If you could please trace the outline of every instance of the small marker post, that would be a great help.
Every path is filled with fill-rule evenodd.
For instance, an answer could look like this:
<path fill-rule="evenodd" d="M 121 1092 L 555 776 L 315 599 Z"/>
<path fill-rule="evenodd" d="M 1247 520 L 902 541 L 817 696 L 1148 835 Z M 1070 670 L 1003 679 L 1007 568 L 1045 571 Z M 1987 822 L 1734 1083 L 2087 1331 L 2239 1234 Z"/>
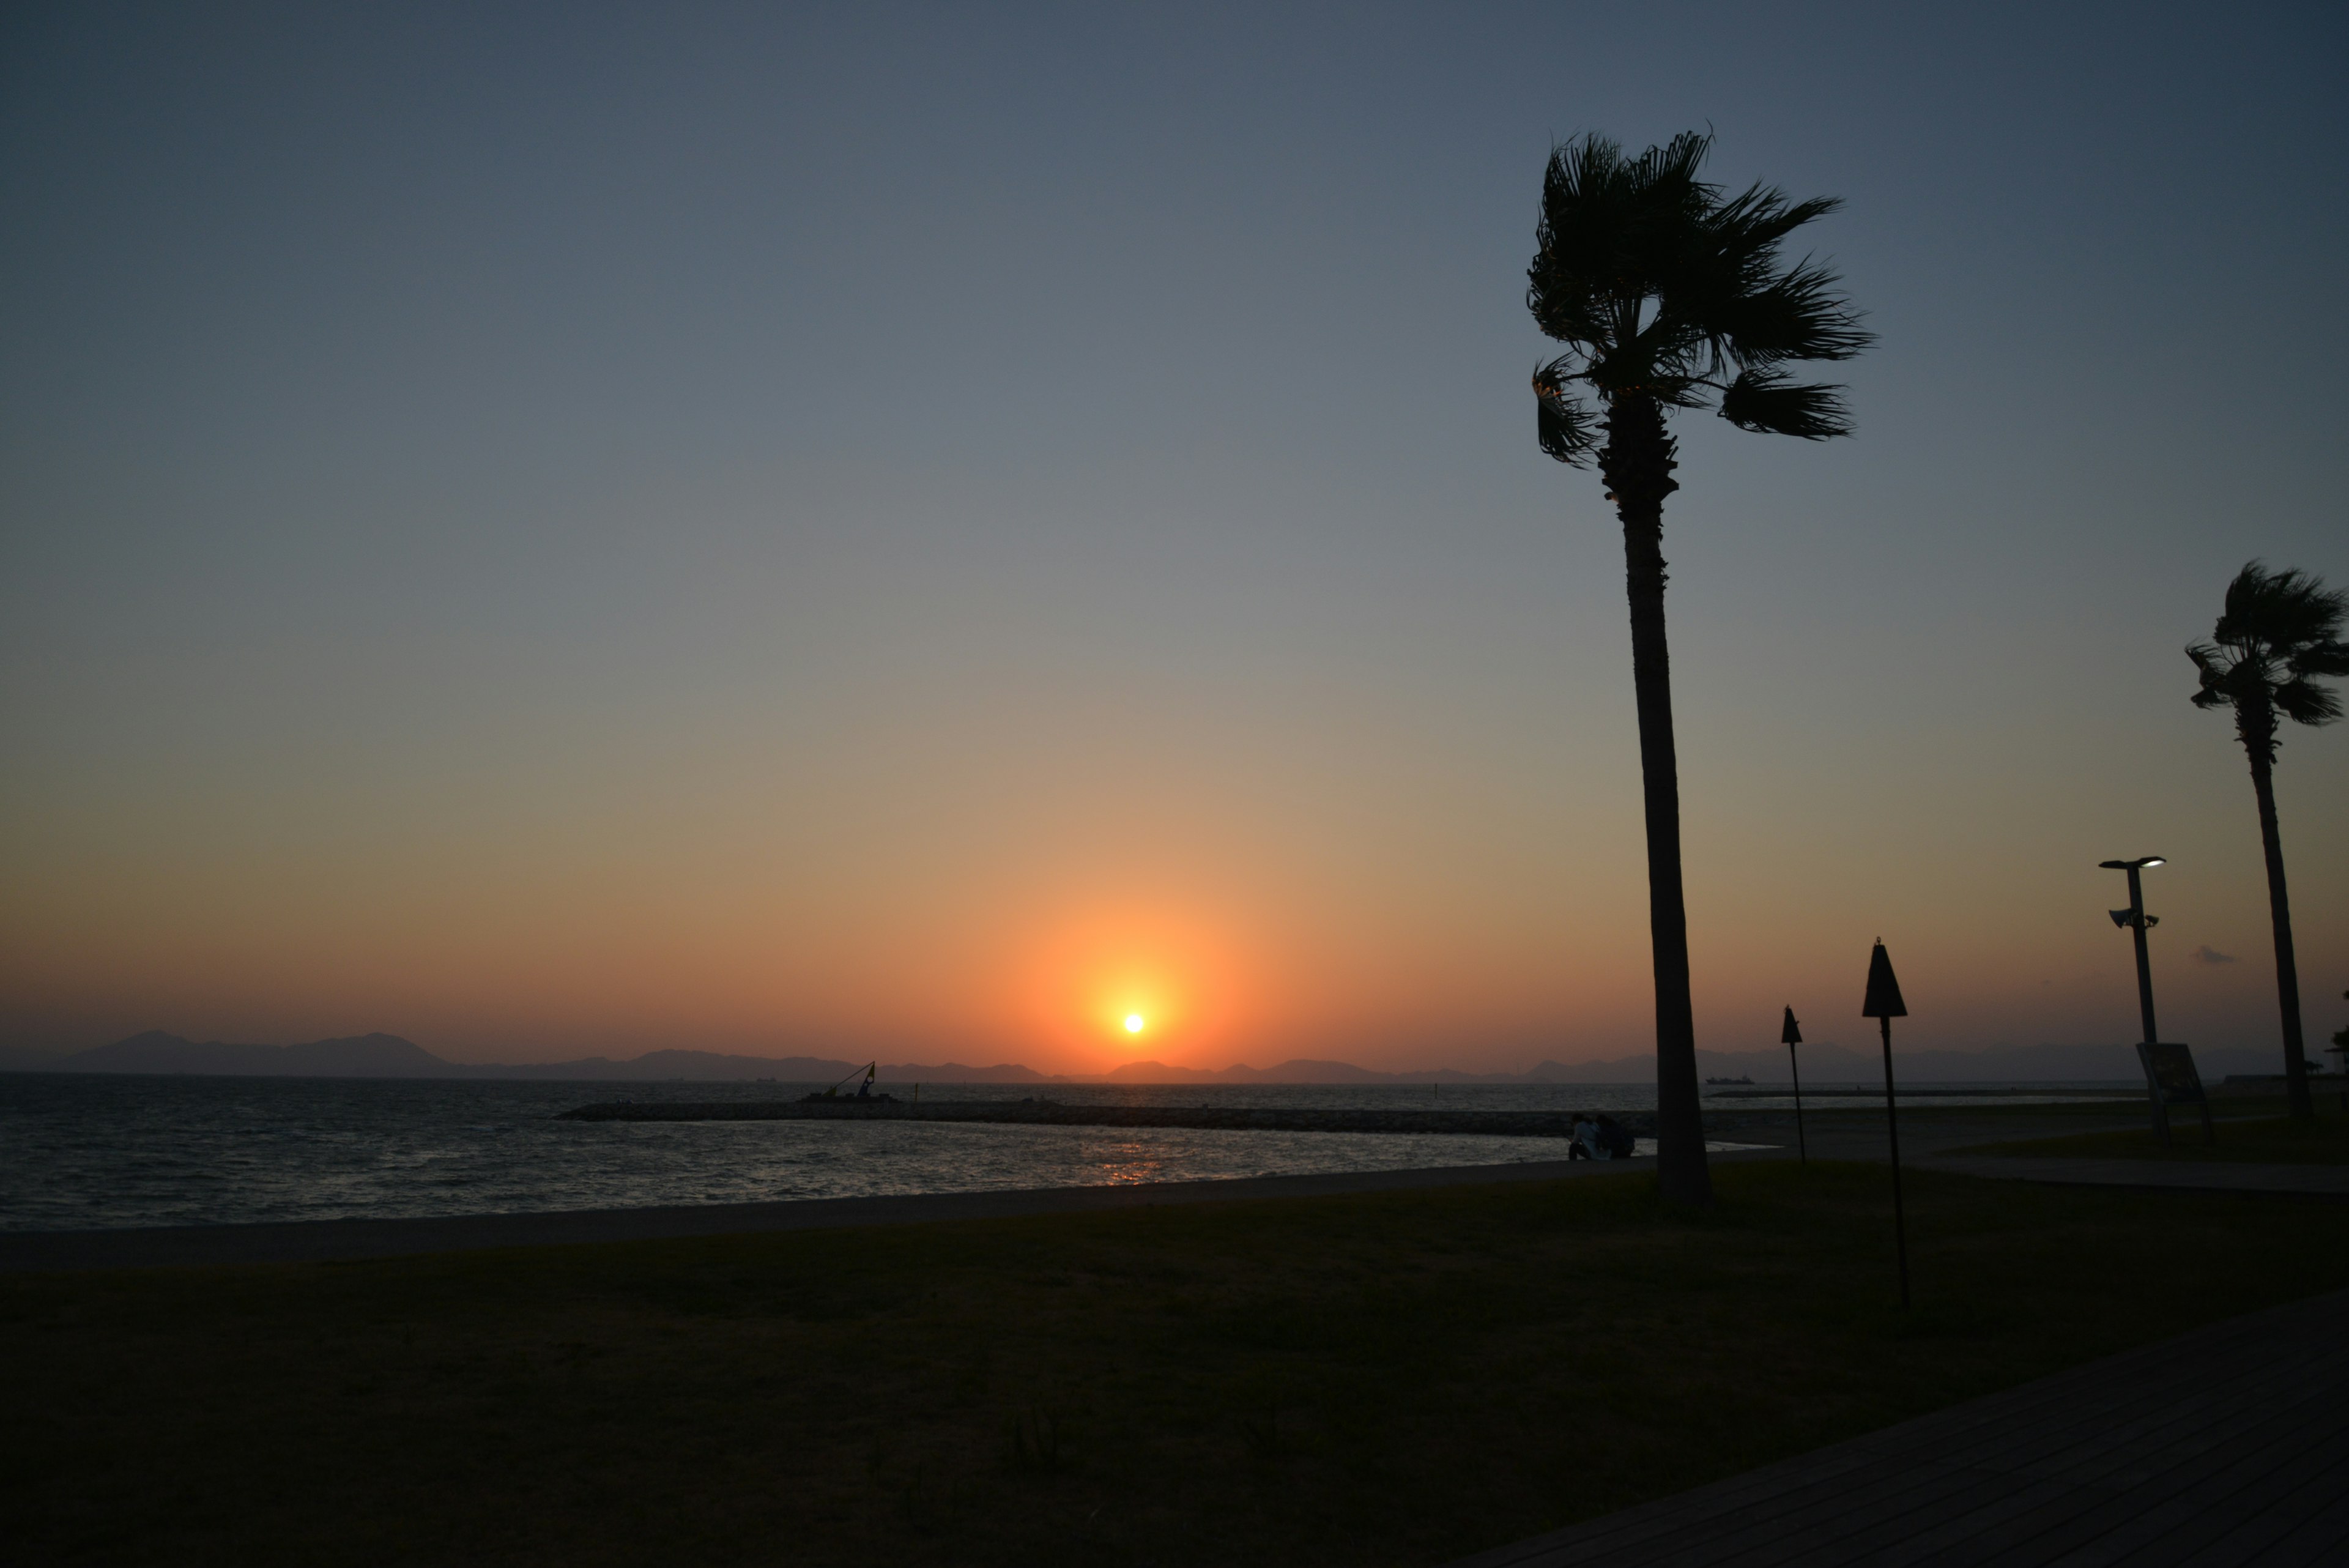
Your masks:
<path fill-rule="evenodd" d="M 1891 1168 L 1892 1172 L 1901 1304 L 1905 1310 L 1909 1304 L 1910 1293 L 1905 1244 L 1905 1216 L 1901 1188 L 1894 1073 L 1890 1049 L 1890 1019 L 1908 1014 L 1887 950 L 1878 938 L 1871 955 L 1862 1016 L 1878 1019 L 1882 1043 Z"/>
<path fill-rule="evenodd" d="M 1782 1031 L 1782 1043 L 1788 1047 L 1793 1075 L 1798 1137 L 1798 1156 L 1801 1163 L 1806 1166 L 1807 1159 L 1799 1078 L 1799 1068 L 1795 1047 L 1802 1042 L 1797 1021 L 1789 1005 L 1785 1008 Z"/>

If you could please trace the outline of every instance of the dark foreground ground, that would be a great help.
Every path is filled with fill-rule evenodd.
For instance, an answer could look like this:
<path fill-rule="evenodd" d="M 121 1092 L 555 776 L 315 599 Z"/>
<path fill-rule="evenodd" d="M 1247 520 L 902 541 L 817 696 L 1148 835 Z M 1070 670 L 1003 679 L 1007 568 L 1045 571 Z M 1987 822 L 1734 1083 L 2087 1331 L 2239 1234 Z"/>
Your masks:
<path fill-rule="evenodd" d="M 0 1280 L 0 1498 L 15 1562 L 1430 1563 L 1661 1496 L 2253 1308 L 2349 1284 L 2349 1203 L 2044 1187 L 1911 1171 L 1909 1185 L 1916 1309 L 1896 1307 L 1887 1174 L 1879 1166 L 1769 1162 L 1721 1167 L 1719 1208 L 1695 1218 L 1660 1210 L 1646 1171 L 1557 1181 L 346 1262 L 16 1275 Z"/>

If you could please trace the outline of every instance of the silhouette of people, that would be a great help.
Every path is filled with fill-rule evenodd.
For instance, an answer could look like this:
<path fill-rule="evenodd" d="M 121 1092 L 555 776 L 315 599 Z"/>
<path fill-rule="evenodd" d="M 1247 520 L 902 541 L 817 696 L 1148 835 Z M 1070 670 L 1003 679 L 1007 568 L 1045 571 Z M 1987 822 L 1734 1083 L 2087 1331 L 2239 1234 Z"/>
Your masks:
<path fill-rule="evenodd" d="M 1610 1158 L 1610 1152 L 1601 1135 L 1600 1126 L 1587 1114 L 1578 1116 L 1573 1124 L 1568 1159 L 1606 1159 Z"/>
<path fill-rule="evenodd" d="M 1629 1158 L 1635 1153 L 1635 1138 L 1630 1130 L 1611 1116 L 1602 1113 L 1597 1116 L 1595 1131 L 1597 1140 L 1606 1150 L 1597 1158 Z"/>

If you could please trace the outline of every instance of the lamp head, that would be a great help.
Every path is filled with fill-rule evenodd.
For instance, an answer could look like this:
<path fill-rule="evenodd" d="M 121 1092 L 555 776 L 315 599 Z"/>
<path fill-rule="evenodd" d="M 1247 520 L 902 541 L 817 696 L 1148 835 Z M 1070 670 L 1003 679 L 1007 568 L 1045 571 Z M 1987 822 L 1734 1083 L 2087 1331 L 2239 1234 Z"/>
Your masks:
<path fill-rule="evenodd" d="M 2099 863 L 2099 868 L 2134 870 L 2166 865 L 2166 857 L 2151 856 L 2133 860 L 2109 860 Z"/>

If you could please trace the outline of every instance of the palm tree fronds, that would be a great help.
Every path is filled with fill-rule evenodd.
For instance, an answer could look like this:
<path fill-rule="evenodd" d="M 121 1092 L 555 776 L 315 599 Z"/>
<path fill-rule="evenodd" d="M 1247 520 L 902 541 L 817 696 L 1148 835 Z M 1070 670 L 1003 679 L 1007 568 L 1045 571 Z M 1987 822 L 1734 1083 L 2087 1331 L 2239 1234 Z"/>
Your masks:
<path fill-rule="evenodd" d="M 1555 286 L 1544 276 L 1544 257 L 1537 257 L 1528 273 L 1527 305 L 1540 330 L 1554 340 L 1575 344 L 1595 343 L 1608 337 L 1608 324 L 1598 312 L 1599 298 L 1588 290 Z"/>
<path fill-rule="evenodd" d="M 1790 203 L 1782 191 L 1757 183 L 1737 196 L 1716 204 L 1712 221 L 1726 240 L 1749 254 L 1769 249 L 1802 225 L 1842 209 L 1841 198 L 1823 197 Z"/>
<path fill-rule="evenodd" d="M 2187 646 L 2184 652 L 2197 665 L 2199 684 L 2199 689 L 2189 700 L 2196 706 L 2206 709 L 2228 705 L 2233 701 L 2228 691 L 2228 680 L 2232 671 L 2217 649 L 2209 644 L 2197 643 Z"/>
<path fill-rule="evenodd" d="M 1543 452 L 1570 466 L 1583 466 L 1598 441 L 1599 429 L 1595 416 L 1580 400 L 1568 396 L 1565 389 L 1564 358 L 1537 369 L 1532 379 L 1537 410 L 1537 438 Z"/>
<path fill-rule="evenodd" d="M 2277 711 L 2296 722 L 2313 727 L 2331 723 L 2342 717 L 2343 711 L 2339 697 L 2329 689 L 2304 679 L 2294 679 L 2271 687 L 2271 700 Z"/>
<path fill-rule="evenodd" d="M 2270 572 L 2255 558 L 2241 569 L 2227 588 L 2222 614 L 2214 628 L 2213 639 L 2229 648 L 2255 649 L 2280 660 L 2309 657 L 2326 661 L 2344 657 L 2341 638 L 2343 619 L 2349 615 L 2349 592 L 2326 589 L 2321 578 L 2296 567 Z M 2309 673 L 2349 674 L 2349 669 L 2326 670 Z"/>
<path fill-rule="evenodd" d="M 1806 258 L 1775 279 L 1723 302 L 1715 315 L 1723 356 L 1743 367 L 1766 366 L 1787 360 L 1845 360 L 1855 357 L 1874 342 L 1874 335 L 1859 326 L 1859 317 L 1836 291 L 1837 275 Z"/>
<path fill-rule="evenodd" d="M 1652 396 L 1674 406 L 1693 406 L 1687 400 L 1696 378 L 1687 373 L 1686 358 L 1665 333 L 1645 333 L 1588 355 L 1582 375 L 1602 396 L 1609 399 L 1633 392 Z"/>
<path fill-rule="evenodd" d="M 1742 430 L 1817 440 L 1849 434 L 1853 427 L 1838 385 L 1793 383 L 1776 369 L 1754 369 L 1743 371 L 1722 394 L 1719 414 Z"/>
<path fill-rule="evenodd" d="M 2294 567 L 2272 572 L 2253 559 L 2230 581 L 2211 642 L 2190 645 L 2185 651 L 2197 666 L 2200 689 L 2189 699 L 2199 708 L 2232 706 L 2251 722 L 2246 732 L 2272 737 L 2274 714 L 2311 726 L 2330 723 L 2344 714 L 2340 700 L 2320 679 L 2349 675 L 2349 647 L 2340 637 L 2344 617 L 2349 615 L 2349 593 L 2327 589 L 2321 578 Z M 2272 740 L 2259 742 L 2271 751 Z"/>
<path fill-rule="evenodd" d="M 1527 306 L 1542 332 L 1573 350 L 1567 359 L 1607 404 L 1637 396 L 1669 408 L 1702 408 L 1721 393 L 1721 413 L 1744 429 L 1816 440 L 1848 433 L 1852 427 L 1837 387 L 1795 383 L 1775 372 L 1787 362 L 1848 359 L 1872 342 L 1829 268 L 1809 257 L 1789 265 L 1780 257 L 1781 244 L 1795 231 L 1840 207 L 1832 197 L 1792 202 L 1780 190 L 1757 184 L 1732 197 L 1700 177 L 1713 138 L 1690 131 L 1630 158 L 1617 142 L 1592 134 L 1554 149 L 1545 173 L 1535 255 L 1527 270 Z"/>

